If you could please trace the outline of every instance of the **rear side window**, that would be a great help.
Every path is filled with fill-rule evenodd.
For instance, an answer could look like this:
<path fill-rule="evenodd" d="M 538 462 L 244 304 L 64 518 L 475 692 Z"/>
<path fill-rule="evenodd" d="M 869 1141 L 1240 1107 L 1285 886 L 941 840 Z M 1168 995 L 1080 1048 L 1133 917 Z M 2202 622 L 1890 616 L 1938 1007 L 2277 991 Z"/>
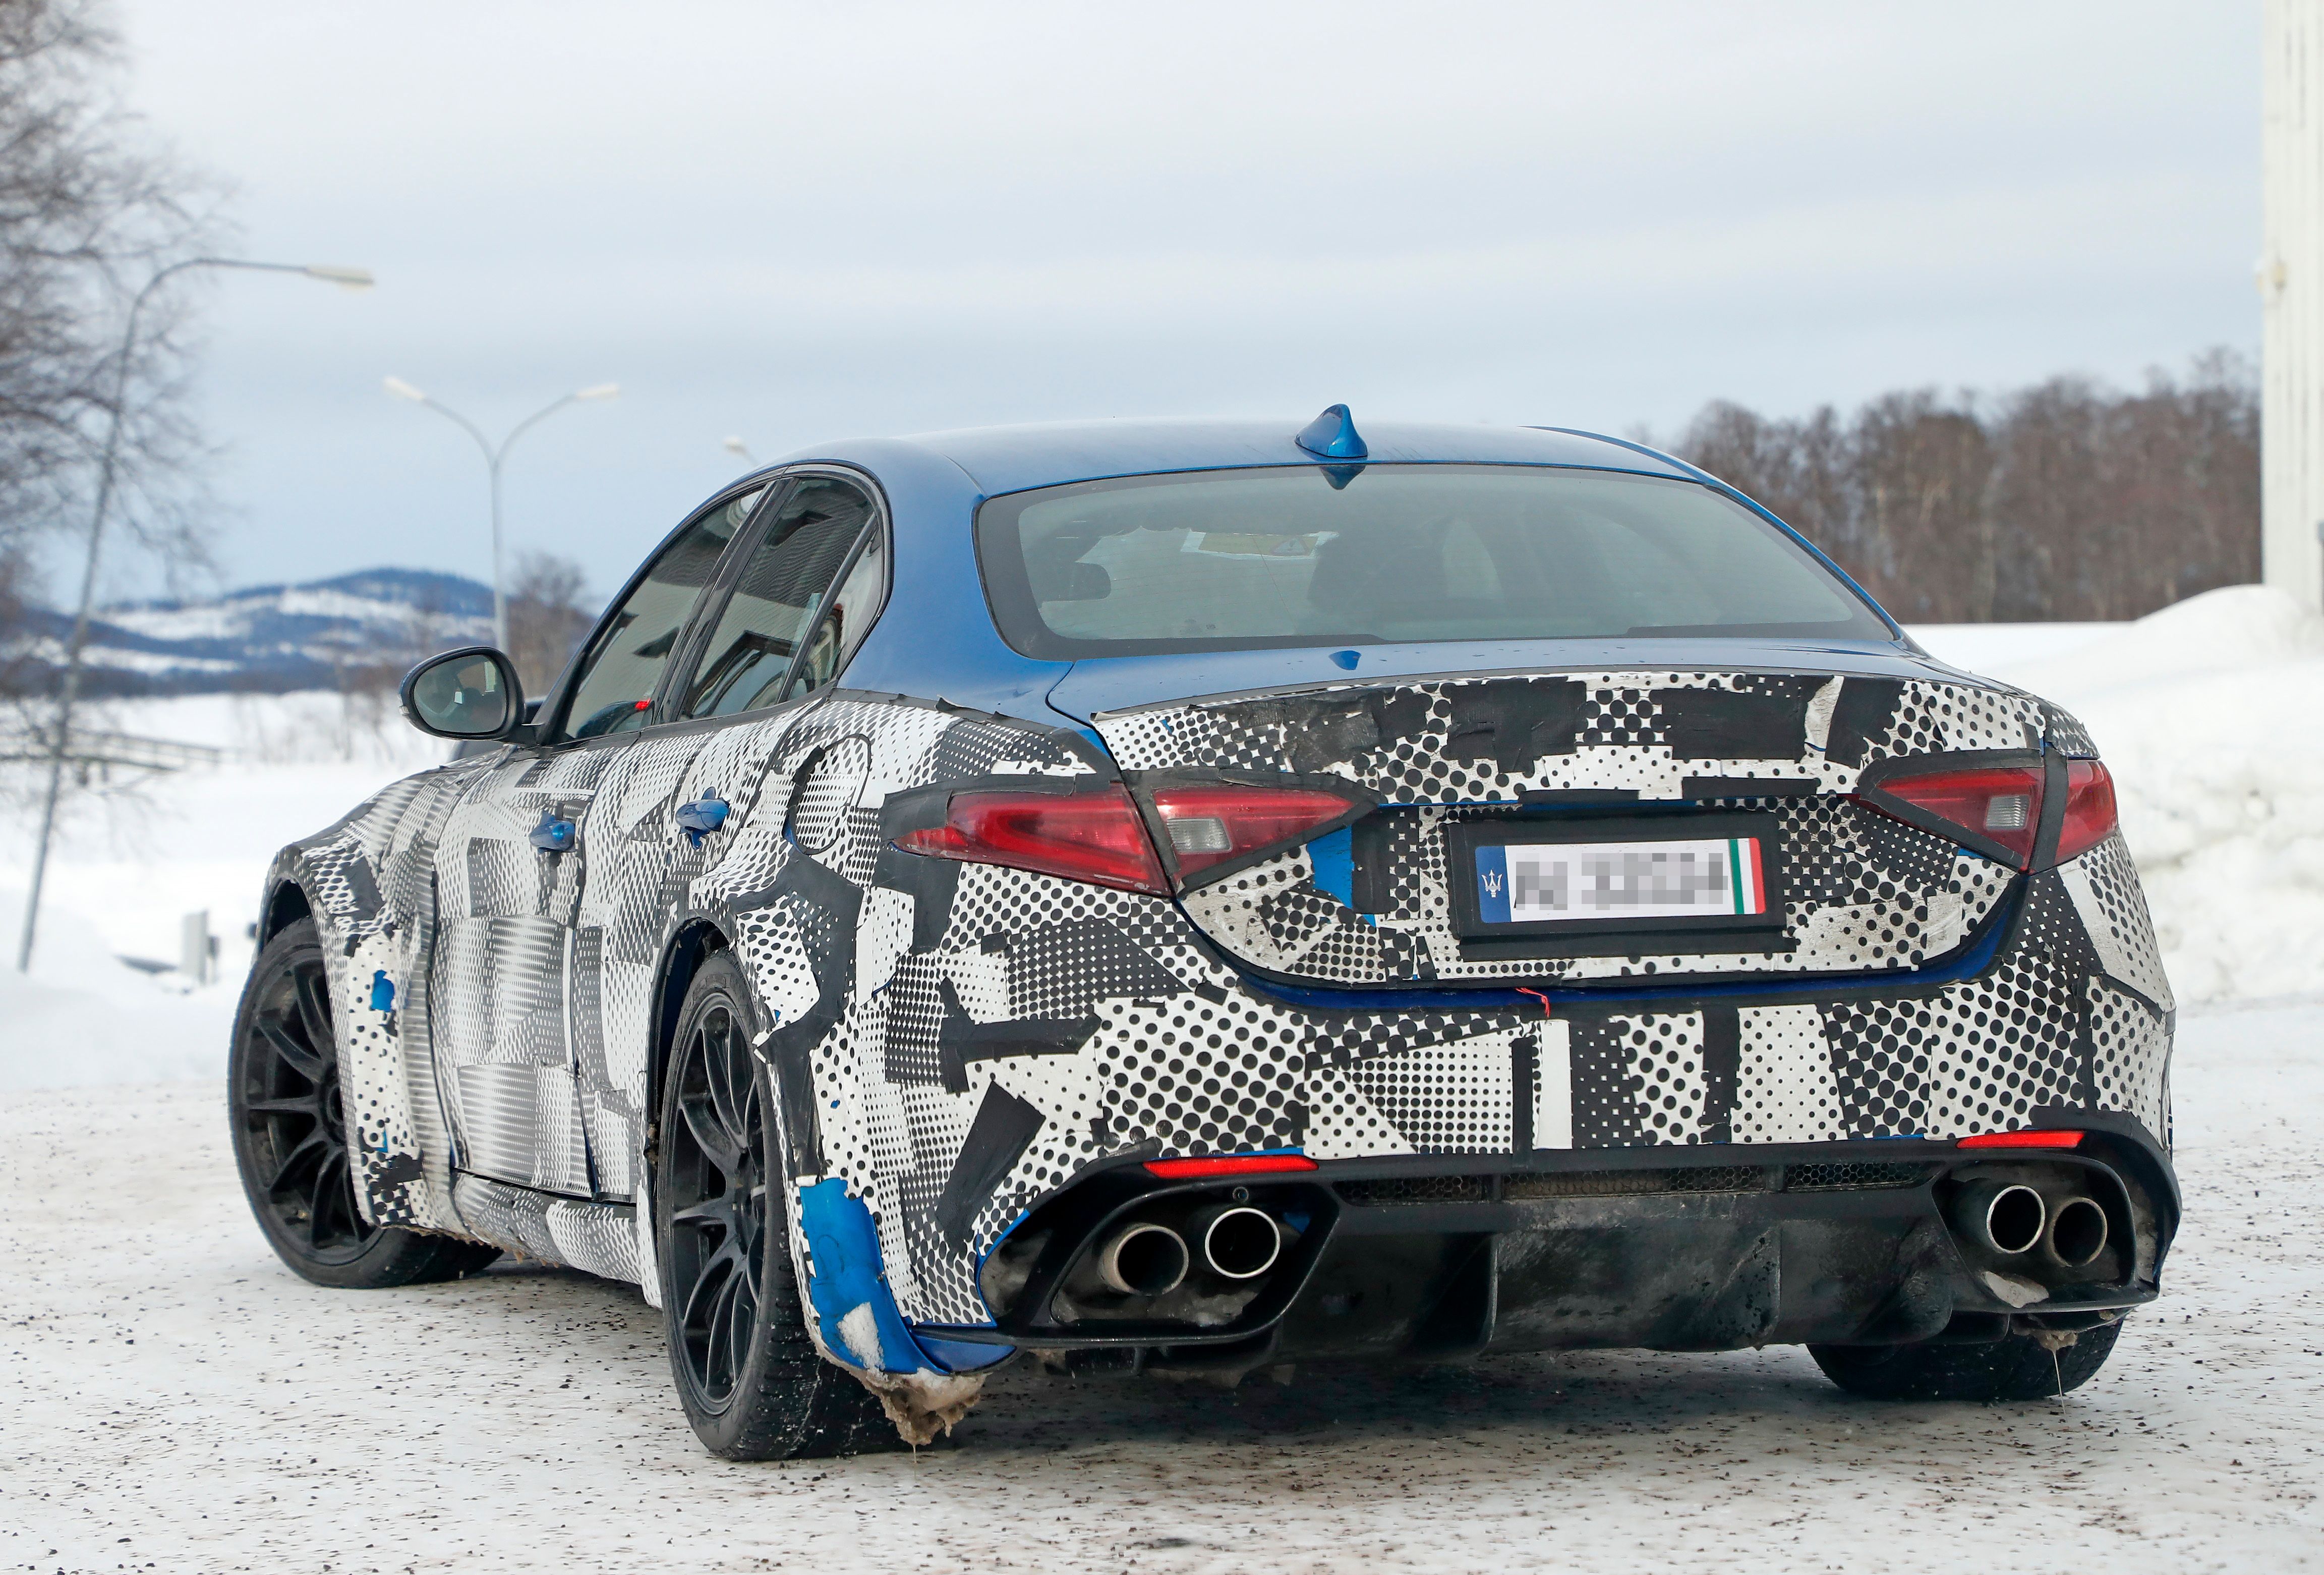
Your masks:
<path fill-rule="evenodd" d="M 736 715 L 775 704 L 803 689 L 787 681 L 812 631 L 819 642 L 835 625 L 826 603 L 859 539 L 877 536 L 874 505 L 861 487 L 837 478 L 813 477 L 801 481 L 786 499 L 745 565 L 708 643 L 688 691 L 683 715 L 689 718 Z M 835 671 L 839 654 L 835 648 L 825 652 L 828 671 Z M 864 619 L 878 609 L 862 609 Z"/>
<path fill-rule="evenodd" d="M 1784 532 L 1711 488 L 1688 481 L 1544 467 L 1373 465 L 1359 467 L 1287 467 L 1120 478 L 1003 496 L 986 502 L 978 516 L 980 564 L 999 628 L 1017 651 L 1048 659 L 1277 646 L 1556 638 L 1770 636 L 1891 640 L 1895 636 L 1869 605 Z"/>

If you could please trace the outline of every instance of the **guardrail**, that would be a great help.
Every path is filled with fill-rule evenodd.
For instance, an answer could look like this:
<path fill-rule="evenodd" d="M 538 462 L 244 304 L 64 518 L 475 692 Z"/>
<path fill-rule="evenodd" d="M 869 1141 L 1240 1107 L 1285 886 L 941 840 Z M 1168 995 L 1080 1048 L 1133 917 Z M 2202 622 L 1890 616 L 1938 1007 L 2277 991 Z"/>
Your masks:
<path fill-rule="evenodd" d="M 223 762 L 226 752 L 219 747 L 116 732 L 73 728 L 69 735 L 64 759 L 80 769 L 118 766 L 130 769 L 169 771 L 216 767 Z M 0 734 L 0 761 L 47 760 L 53 751 L 53 732 L 44 729 Z"/>

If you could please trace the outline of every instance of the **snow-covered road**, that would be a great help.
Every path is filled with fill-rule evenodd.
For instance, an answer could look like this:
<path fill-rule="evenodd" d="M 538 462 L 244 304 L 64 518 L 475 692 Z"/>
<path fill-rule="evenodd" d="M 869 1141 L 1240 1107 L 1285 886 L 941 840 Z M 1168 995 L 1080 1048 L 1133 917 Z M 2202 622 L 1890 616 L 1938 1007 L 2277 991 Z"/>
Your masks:
<path fill-rule="evenodd" d="M 1843 1399 L 1795 1348 L 1715 1356 L 1581 1355 L 1396 1376 L 1300 1374 L 1288 1388 L 1005 1378 L 948 1448 L 836 1462 L 738 1467 L 703 1455 L 678 1415 L 655 1313 L 632 1291 L 574 1274 L 505 1268 L 460 1284 L 371 1293 L 326 1292 L 292 1279 L 264 1249 L 232 1177 L 218 1089 L 205 1085 L 16 1093 L 0 1109 L 0 1566 L 43 1570 L 1331 1570 L 2035 1569 L 2287 1570 L 2324 1566 L 2324 999 L 2195 1014 L 2183 1021 L 2175 1078 L 2187 1219 L 2163 1304 L 2132 1321 L 2108 1369 L 2068 1400 L 2015 1407 L 1877 1405 Z"/>

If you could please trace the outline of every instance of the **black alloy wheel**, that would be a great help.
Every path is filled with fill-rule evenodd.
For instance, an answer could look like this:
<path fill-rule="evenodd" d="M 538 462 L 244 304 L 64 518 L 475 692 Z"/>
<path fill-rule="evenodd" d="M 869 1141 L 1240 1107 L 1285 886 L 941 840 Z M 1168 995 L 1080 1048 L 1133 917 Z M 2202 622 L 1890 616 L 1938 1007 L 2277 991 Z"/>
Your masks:
<path fill-rule="evenodd" d="M 358 1207 L 324 956 L 312 921 L 301 920 L 278 933 L 258 954 L 238 1010 L 229 1060 L 229 1104 L 237 1164 L 253 1212 L 273 1249 L 291 1269 L 315 1283 L 344 1288 L 367 1288 L 453 1278 L 493 1261 L 499 1249 L 454 1238 L 374 1225 Z"/>
<path fill-rule="evenodd" d="M 671 1323 L 678 1354 L 696 1396 L 707 1413 L 730 1406 L 757 1336 L 760 1318 L 759 1270 L 766 1253 L 768 1202 L 763 1158 L 767 1152 L 766 1113 L 753 1059 L 741 1041 L 729 1002 L 713 1000 L 695 1023 L 683 1061 L 669 1140 L 672 1146 L 671 1270 L 673 1283 L 687 1289 Z"/>
<path fill-rule="evenodd" d="M 710 1452 L 733 1459 L 821 1458 L 901 1446 L 874 1396 L 851 1375 L 822 1358 L 808 1336 L 788 1234 L 788 1188 L 772 1079 L 752 1046 L 749 987 L 730 952 L 706 959 L 687 992 L 665 1079 L 658 1121 L 653 1195 L 664 1307 L 674 1377 L 689 1422 Z"/>

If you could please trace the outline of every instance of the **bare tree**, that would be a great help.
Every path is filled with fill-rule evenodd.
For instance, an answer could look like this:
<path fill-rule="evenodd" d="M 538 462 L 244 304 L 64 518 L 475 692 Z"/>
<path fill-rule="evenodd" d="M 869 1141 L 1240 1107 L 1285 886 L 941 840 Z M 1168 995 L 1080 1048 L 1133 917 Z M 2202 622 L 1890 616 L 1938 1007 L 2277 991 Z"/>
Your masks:
<path fill-rule="evenodd" d="M 187 301 L 169 295 L 150 304 L 126 367 L 122 365 L 121 322 L 128 301 L 160 265 L 218 236 L 208 208 L 216 191 L 150 144 L 137 121 L 120 108 L 107 87 L 120 46 L 98 0 L 0 0 L 0 557 L 21 571 L 41 533 L 85 527 L 97 451 L 117 402 L 123 417 L 114 523 L 175 569 L 200 560 L 196 499 L 186 491 L 201 447 L 180 400 L 189 351 Z"/>
<path fill-rule="evenodd" d="M 2198 357 L 2184 382 L 2155 371 L 2143 394 L 2121 394 L 2080 378 L 2060 378 L 1990 401 L 1924 390 L 1882 394 L 1844 421 L 1829 406 L 1796 420 L 1771 420 L 1728 402 L 1706 406 L 1678 441 L 1676 450 L 1765 504 L 1818 543 L 1898 616 L 1921 622 L 2132 617 L 2207 588 L 2257 578 L 2259 524 L 2258 398 L 2249 363 L 2226 351 Z"/>
<path fill-rule="evenodd" d="M 595 619 L 585 605 L 586 577 L 578 562 L 542 551 L 528 550 L 519 556 L 507 602 L 510 654 L 517 666 L 526 696 L 537 698 L 544 694 L 591 628 Z"/>

